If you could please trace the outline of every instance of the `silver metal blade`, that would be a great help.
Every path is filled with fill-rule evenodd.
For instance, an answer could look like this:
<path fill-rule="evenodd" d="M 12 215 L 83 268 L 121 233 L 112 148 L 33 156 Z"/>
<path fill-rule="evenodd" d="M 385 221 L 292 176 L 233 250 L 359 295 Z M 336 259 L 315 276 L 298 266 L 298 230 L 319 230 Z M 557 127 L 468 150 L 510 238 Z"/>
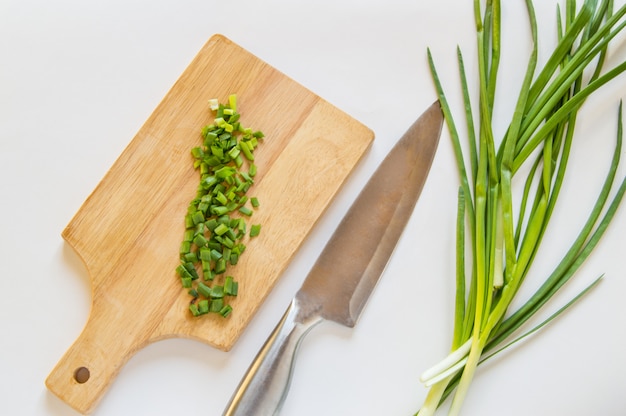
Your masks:
<path fill-rule="evenodd" d="M 313 314 L 349 327 L 354 326 L 366 302 L 384 270 L 413 210 L 428 175 L 441 133 L 443 117 L 438 100 L 419 117 L 385 158 L 362 190 L 322 252 L 296 295 L 303 319 Z"/>

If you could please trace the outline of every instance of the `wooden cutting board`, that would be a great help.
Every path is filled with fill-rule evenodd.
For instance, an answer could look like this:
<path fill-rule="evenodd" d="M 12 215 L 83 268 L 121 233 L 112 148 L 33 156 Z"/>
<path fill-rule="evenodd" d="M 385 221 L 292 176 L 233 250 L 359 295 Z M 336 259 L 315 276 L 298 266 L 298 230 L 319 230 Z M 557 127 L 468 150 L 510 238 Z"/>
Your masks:
<path fill-rule="evenodd" d="M 194 338 L 226 352 L 231 348 L 268 294 L 298 248 L 373 140 L 372 131 L 269 65 L 221 35 L 216 35 L 207 42 L 63 231 L 62 236 L 83 259 L 92 281 L 92 308 L 84 330 L 49 375 L 46 384 L 51 391 L 81 413 L 90 413 L 125 362 L 137 351 L 151 342 L 172 337 Z M 259 198 L 261 205 L 253 215 L 254 223 L 262 223 L 261 235 L 250 241 L 238 264 L 228 271 L 239 281 L 239 295 L 231 301 L 234 312 L 226 319 L 214 314 L 195 318 L 188 313 L 189 297 L 175 272 L 184 231 L 184 217 L 189 202 L 195 195 L 199 180 L 198 172 L 194 170 L 190 149 L 201 144 L 200 129 L 214 119 L 206 101 L 213 97 L 225 102 L 231 93 L 237 93 L 242 124 L 265 133 L 266 138 L 254 153 L 259 172 L 248 194 Z"/>

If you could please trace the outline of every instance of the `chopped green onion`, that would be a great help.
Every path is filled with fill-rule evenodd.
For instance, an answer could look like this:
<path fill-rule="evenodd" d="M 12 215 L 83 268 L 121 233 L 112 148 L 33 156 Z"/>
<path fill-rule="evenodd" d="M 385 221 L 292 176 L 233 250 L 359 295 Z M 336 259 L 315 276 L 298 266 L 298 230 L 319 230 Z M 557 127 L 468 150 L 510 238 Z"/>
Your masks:
<path fill-rule="evenodd" d="M 229 316 L 232 311 L 232 307 L 229 305 L 225 305 L 224 307 L 220 309 L 219 314 L 224 317 L 225 317 Z"/>
<path fill-rule="evenodd" d="M 207 243 L 207 241 L 203 234 L 197 234 L 193 241 L 198 247 L 202 247 L 206 245 Z"/>
<path fill-rule="evenodd" d="M 191 215 L 186 215 L 184 219 L 185 223 L 185 228 L 188 229 L 193 227 L 194 225 Z"/>
<path fill-rule="evenodd" d="M 232 250 L 232 249 L 226 246 L 224 246 L 221 254 L 224 259 L 226 259 L 230 258 Z"/>
<path fill-rule="evenodd" d="M 197 305 L 199 315 L 200 314 L 205 314 L 209 312 L 209 300 L 205 299 L 201 300 L 200 300 Z"/>
<path fill-rule="evenodd" d="M 230 249 L 232 249 L 234 246 L 234 241 L 226 235 L 222 235 L 224 236 L 219 236 L 215 237 L 217 241 L 218 241 L 224 246 Z"/>
<path fill-rule="evenodd" d="M 253 153 L 252 153 L 254 149 L 252 147 L 249 143 L 244 141 L 245 142 L 240 142 L 240 149 L 244 156 L 244 157 L 250 161 L 253 161 L 254 159 Z"/>
<path fill-rule="evenodd" d="M 191 288 L 192 286 L 192 279 L 189 275 L 188 277 L 181 277 L 181 280 L 183 288 Z"/>
<path fill-rule="evenodd" d="M 226 268 L 226 263 L 223 257 L 216 261 L 216 264 L 214 268 L 214 272 L 217 274 L 221 274 L 225 272 Z"/>
<path fill-rule="evenodd" d="M 211 212 L 215 215 L 216 215 L 220 216 L 228 213 L 229 211 L 228 207 L 224 206 L 214 206 L 211 208 Z"/>
<path fill-rule="evenodd" d="M 200 257 L 199 255 L 200 260 L 204 261 L 208 261 L 212 260 L 212 252 L 209 248 L 205 247 L 202 247 L 200 250 Z"/>
<path fill-rule="evenodd" d="M 239 208 L 239 212 L 247 216 L 251 216 L 253 215 L 253 211 L 251 209 L 244 206 L 243 206 Z"/>
<path fill-rule="evenodd" d="M 259 235 L 261 230 L 261 225 L 259 224 L 254 224 L 256 225 L 252 225 L 250 231 L 250 237 L 255 237 Z"/>
<path fill-rule="evenodd" d="M 204 221 L 205 219 L 203 213 L 200 211 L 195 211 L 192 215 L 193 224 L 196 225 Z"/>
<path fill-rule="evenodd" d="M 209 189 L 216 185 L 219 181 L 215 176 L 206 176 L 202 181 L 201 185 L 202 185 L 203 188 Z"/>
<path fill-rule="evenodd" d="M 221 192 L 217 192 L 217 194 L 215 197 L 222 205 L 226 205 L 228 202 L 228 198 Z"/>
<path fill-rule="evenodd" d="M 189 273 L 194 280 L 198 278 L 198 275 L 194 265 L 192 262 L 187 262 L 182 264 L 185 270 Z"/>
<path fill-rule="evenodd" d="M 215 299 L 216 298 L 223 298 L 224 296 L 224 290 L 223 286 L 216 285 L 211 288 L 210 297 Z"/>
<path fill-rule="evenodd" d="M 238 110 L 237 109 L 237 96 L 236 94 L 233 94 L 229 95 L 229 107 L 234 111 Z"/>
<path fill-rule="evenodd" d="M 205 223 L 201 223 L 197 224 L 194 230 L 194 236 L 200 234 L 204 234 L 206 225 Z"/>
<path fill-rule="evenodd" d="M 211 296 L 211 288 L 203 283 L 202 282 L 198 282 L 197 287 L 197 289 L 196 289 L 198 293 L 206 298 L 210 298 Z"/>
<path fill-rule="evenodd" d="M 228 276 L 225 278 L 224 289 L 224 293 L 227 295 L 236 296 L 238 293 L 238 283 L 234 280 L 232 276 Z"/>
<path fill-rule="evenodd" d="M 236 148 L 238 147 L 233 147 L 228 153 L 228 154 L 232 159 L 236 159 L 240 154 L 240 149 Z"/>
<path fill-rule="evenodd" d="M 193 157 L 197 159 L 201 159 L 204 155 L 204 151 L 199 147 L 195 147 L 191 149 L 191 153 Z"/>
<path fill-rule="evenodd" d="M 193 263 L 197 262 L 198 258 L 196 252 L 189 252 L 187 253 L 186 253 L 181 256 L 181 260 L 186 263 L 190 263 L 189 262 Z"/>
<path fill-rule="evenodd" d="M 183 241 L 186 242 L 191 242 L 193 239 L 195 232 L 194 234 L 194 230 L 186 230 L 184 236 Z"/>
<path fill-rule="evenodd" d="M 205 223 L 206 228 L 211 232 L 213 232 L 215 228 L 218 224 L 216 219 L 214 218 L 212 218 L 206 222 Z"/>
<path fill-rule="evenodd" d="M 212 299 L 210 302 L 210 312 L 219 313 L 222 309 L 224 306 L 224 300 L 220 298 L 216 298 L 218 299 Z"/>
<path fill-rule="evenodd" d="M 203 279 L 204 281 L 213 280 L 215 276 L 215 273 L 212 267 L 210 262 L 204 262 L 203 260 L 202 264 L 203 274 Z"/>
<path fill-rule="evenodd" d="M 257 172 L 257 166 L 253 163 L 251 163 L 249 167 L 249 171 L 248 172 L 250 177 L 252 177 L 256 176 Z"/>
<path fill-rule="evenodd" d="M 190 252 L 191 250 L 191 242 L 189 241 L 183 241 L 181 244 L 179 252 L 181 255 L 185 255 L 185 254 Z"/>
<path fill-rule="evenodd" d="M 219 178 L 224 179 L 233 175 L 236 171 L 233 167 L 229 166 L 224 166 L 215 171 L 215 174 L 218 179 Z"/>
<path fill-rule="evenodd" d="M 258 140 L 264 137 L 263 133 L 242 126 L 237 108 L 237 95 L 229 95 L 227 104 L 221 104 L 215 99 L 209 100 L 209 105 L 214 114 L 214 121 L 201 129 L 202 144 L 190 150 L 194 168 L 200 172 L 200 179 L 195 198 L 189 203 L 185 217 L 185 231 L 179 252 L 181 263 L 176 270 L 183 286 L 194 300 L 190 306 L 190 314 L 197 316 L 212 312 L 227 316 L 232 312 L 231 306 L 225 304 L 224 296 L 237 296 L 238 285 L 230 275 L 226 277 L 223 285 L 213 284 L 215 277 L 226 272 L 227 268 L 237 264 L 246 247 L 241 241 L 246 234 L 247 224 L 244 218 L 250 217 L 254 211 L 245 205 L 250 199 L 246 194 L 254 183 L 253 177 L 257 174 L 253 153 L 258 144 Z M 260 225 L 252 226 L 251 235 L 258 235 Z M 253 208 L 259 208 L 258 199 L 254 198 L 250 202 Z M 198 296 L 205 298 L 196 303 Z"/>
<path fill-rule="evenodd" d="M 182 264 L 181 264 L 177 266 L 176 271 L 178 275 L 182 278 L 186 278 L 188 277 L 191 279 L 192 276 Z"/>
<path fill-rule="evenodd" d="M 224 224 L 219 224 L 213 231 L 216 235 L 221 236 L 225 234 L 230 228 Z"/>

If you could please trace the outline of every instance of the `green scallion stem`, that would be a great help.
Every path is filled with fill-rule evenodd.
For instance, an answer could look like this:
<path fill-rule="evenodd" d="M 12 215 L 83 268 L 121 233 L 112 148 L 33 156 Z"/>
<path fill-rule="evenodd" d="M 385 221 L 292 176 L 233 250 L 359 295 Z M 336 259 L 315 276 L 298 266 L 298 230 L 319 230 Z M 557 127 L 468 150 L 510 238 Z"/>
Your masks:
<path fill-rule="evenodd" d="M 459 414 L 479 364 L 541 328 L 576 302 L 595 285 L 596 281 L 537 327 L 506 343 L 560 288 L 568 282 L 597 245 L 611 222 L 626 192 L 626 177 L 620 182 L 615 181 L 622 150 L 622 102 L 619 106 L 616 147 L 604 183 L 580 233 L 555 269 L 533 295 L 514 312 L 509 309 L 538 254 L 565 179 L 574 136 L 577 114 L 589 96 L 626 71 L 626 62 L 618 63 L 612 68 L 605 68 L 608 44 L 626 27 L 626 5 L 613 13 L 613 0 L 586 0 L 578 10 L 574 0 L 567 0 L 563 18 L 560 9 L 557 19 L 558 39 L 552 54 L 537 75 L 538 27 L 532 0 L 526 2 L 533 45 L 510 124 L 497 148 L 492 125 L 492 117 L 496 103 L 501 51 L 501 6 L 499 0 L 474 0 L 478 57 L 478 110 L 475 124 L 463 59 L 459 48 L 457 54 L 467 128 L 468 156 L 464 154 L 460 136 L 435 66 L 431 50 L 427 51 L 433 80 L 450 133 L 460 180 L 457 215 L 456 291 L 452 352 L 440 363 L 424 373 L 421 379 L 430 389 L 418 416 L 432 415 L 444 400 L 454 393 L 449 415 Z M 521 194 L 514 191 L 517 180 L 522 186 Z M 472 173 L 467 173 L 466 156 Z M 465 239 L 473 243 L 466 248 Z M 466 276 L 465 269 L 471 270 L 471 275 Z"/>

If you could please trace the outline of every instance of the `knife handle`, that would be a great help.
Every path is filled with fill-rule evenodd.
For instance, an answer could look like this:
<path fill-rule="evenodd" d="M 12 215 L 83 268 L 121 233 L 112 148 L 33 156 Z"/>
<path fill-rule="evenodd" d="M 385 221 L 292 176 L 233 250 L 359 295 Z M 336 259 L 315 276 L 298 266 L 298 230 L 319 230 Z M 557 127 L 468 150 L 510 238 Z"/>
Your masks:
<path fill-rule="evenodd" d="M 278 324 L 261 349 L 237 388 L 222 416 L 266 416 L 277 415 L 287 395 L 293 371 L 296 353 L 303 338 L 315 325 L 323 320 L 317 315 L 303 319 L 297 300 L 294 299 Z"/>

